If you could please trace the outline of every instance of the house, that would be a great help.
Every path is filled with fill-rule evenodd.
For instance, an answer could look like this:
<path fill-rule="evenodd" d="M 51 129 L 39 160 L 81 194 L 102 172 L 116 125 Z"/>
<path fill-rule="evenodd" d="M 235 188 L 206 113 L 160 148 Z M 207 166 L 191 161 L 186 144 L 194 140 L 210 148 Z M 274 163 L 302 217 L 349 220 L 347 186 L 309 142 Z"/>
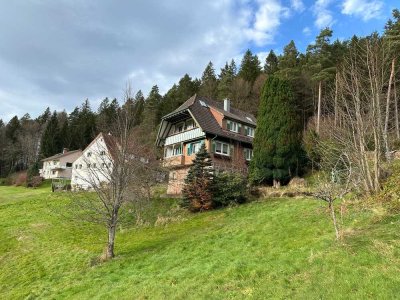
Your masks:
<path fill-rule="evenodd" d="M 96 137 L 83 151 L 79 158 L 76 159 L 72 167 L 72 171 L 71 186 L 72 190 L 78 190 L 83 189 L 85 190 L 93 188 L 93 186 L 103 182 L 105 183 L 109 182 L 110 176 L 113 166 L 113 158 L 117 144 L 115 138 L 109 134 L 99 133 Z"/>
<path fill-rule="evenodd" d="M 218 102 L 194 95 L 174 111 L 162 118 L 157 137 L 156 145 L 164 148 L 163 166 L 169 169 L 168 194 L 181 194 L 185 178 L 194 158 L 202 143 L 204 143 L 210 154 L 215 170 L 231 170 L 239 172 L 247 172 L 248 163 L 253 155 L 252 146 L 256 124 L 256 120 L 253 115 L 231 107 L 230 102 L 227 98 L 222 102 Z"/>
<path fill-rule="evenodd" d="M 42 169 L 39 169 L 39 175 L 45 179 L 62 178 L 71 179 L 73 162 L 79 157 L 81 156 L 82 152 L 81 150 L 68 151 L 68 149 L 64 148 L 62 153 L 57 154 L 42 160 L 43 164 Z"/>

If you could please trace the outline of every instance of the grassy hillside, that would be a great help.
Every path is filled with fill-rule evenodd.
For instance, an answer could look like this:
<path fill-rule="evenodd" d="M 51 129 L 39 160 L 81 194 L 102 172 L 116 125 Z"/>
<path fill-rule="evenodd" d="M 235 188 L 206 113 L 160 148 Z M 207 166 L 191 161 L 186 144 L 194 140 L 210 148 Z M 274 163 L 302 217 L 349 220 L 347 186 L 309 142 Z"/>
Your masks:
<path fill-rule="evenodd" d="M 240 207 L 193 215 L 186 215 L 184 219 L 166 225 L 139 229 L 121 228 L 117 240 L 117 258 L 110 262 L 98 263 L 96 259 L 102 251 L 106 234 L 103 228 L 80 223 L 74 224 L 53 211 L 62 210 L 66 200 L 59 196 L 54 196 L 45 188 L 35 190 L 12 187 L 0 187 L 0 299 L 28 298 L 123 299 L 151 299 L 174 298 L 180 299 L 275 298 L 337 299 L 396 298 L 400 293 L 400 220 L 398 216 L 376 218 L 371 210 L 357 211 L 350 208 L 343 219 L 347 229 L 346 239 L 340 244 L 336 243 L 328 214 L 323 203 L 308 199 L 284 199 L 255 202 Z"/>

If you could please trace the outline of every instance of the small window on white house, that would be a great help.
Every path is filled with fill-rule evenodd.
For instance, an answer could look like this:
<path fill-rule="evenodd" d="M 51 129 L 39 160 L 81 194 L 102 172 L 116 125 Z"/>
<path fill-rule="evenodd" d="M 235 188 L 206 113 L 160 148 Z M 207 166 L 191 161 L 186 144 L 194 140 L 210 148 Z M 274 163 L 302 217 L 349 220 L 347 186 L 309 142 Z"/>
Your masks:
<path fill-rule="evenodd" d="M 91 168 L 91 164 L 89 164 L 91 163 L 87 164 L 87 168 Z"/>
<path fill-rule="evenodd" d="M 52 171 L 52 174 L 55 175 L 56 173 L 56 171 Z"/>
<path fill-rule="evenodd" d="M 100 155 L 103 156 L 107 153 L 103 150 L 101 152 L 100 150 Z"/>
<path fill-rule="evenodd" d="M 76 163 L 75 165 L 75 169 L 78 169 L 78 165 Z"/>
<path fill-rule="evenodd" d="M 67 162 L 66 165 L 66 167 L 71 168 L 72 167 L 72 163 Z"/>
<path fill-rule="evenodd" d="M 92 167 L 95 168 L 96 168 L 96 163 L 93 163 Z"/>
<path fill-rule="evenodd" d="M 248 148 L 244 148 L 244 156 L 247 161 L 250 161 L 253 157 L 253 150 Z"/>
<path fill-rule="evenodd" d="M 111 167 L 111 163 L 108 163 L 108 167 Z"/>
<path fill-rule="evenodd" d="M 105 168 L 107 166 L 106 163 L 102 163 L 102 167 Z"/>
<path fill-rule="evenodd" d="M 87 157 L 91 157 L 92 153 L 90 152 L 88 152 L 87 155 Z"/>
<path fill-rule="evenodd" d="M 79 169 L 82 169 L 82 164 L 79 164 Z"/>

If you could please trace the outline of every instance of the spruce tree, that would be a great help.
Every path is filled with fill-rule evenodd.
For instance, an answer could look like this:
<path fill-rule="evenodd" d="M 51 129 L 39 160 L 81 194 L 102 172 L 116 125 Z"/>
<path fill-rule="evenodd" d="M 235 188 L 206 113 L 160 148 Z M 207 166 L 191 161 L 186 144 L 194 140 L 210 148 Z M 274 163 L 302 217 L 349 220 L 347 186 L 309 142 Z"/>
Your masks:
<path fill-rule="evenodd" d="M 273 75 L 277 70 L 278 72 L 278 58 L 274 52 L 275 51 L 271 50 L 266 58 L 265 64 L 264 67 L 264 72 L 268 75 Z"/>
<path fill-rule="evenodd" d="M 47 124 L 46 128 L 42 137 L 41 144 L 40 142 L 41 148 L 41 155 L 43 158 L 51 156 L 61 152 L 62 144 L 61 146 L 60 134 L 60 130 L 56 111 L 54 111 L 50 119 Z"/>
<path fill-rule="evenodd" d="M 161 101 L 162 97 L 159 92 L 159 88 L 156 84 L 155 86 L 153 86 L 146 100 L 144 105 L 144 109 L 142 127 L 148 134 L 152 134 L 155 130 L 161 117 L 159 113 L 159 108 Z"/>
<path fill-rule="evenodd" d="M 211 99 L 215 99 L 217 96 L 217 91 L 218 81 L 216 77 L 214 67 L 212 62 L 210 61 L 206 67 L 202 75 L 201 80 L 201 84 L 199 92 L 199 95 L 204 96 Z"/>
<path fill-rule="evenodd" d="M 245 53 L 241 62 L 241 65 L 238 74 L 238 76 L 249 82 L 253 84 L 257 77 L 260 75 L 261 71 L 260 62 L 257 55 L 253 55 L 251 51 L 248 49 Z"/>
<path fill-rule="evenodd" d="M 226 62 L 225 66 L 221 70 L 220 75 L 219 73 L 218 92 L 218 99 L 222 100 L 223 99 L 227 98 L 231 99 L 232 97 L 232 85 L 236 75 L 236 65 L 233 59 L 232 59 L 231 63 Z"/>
<path fill-rule="evenodd" d="M 182 206 L 188 208 L 190 211 L 195 212 L 213 209 L 213 206 L 214 172 L 210 156 L 204 144 L 201 147 L 198 151 L 191 167 L 185 180 L 185 185 L 183 189 L 183 201 Z"/>
<path fill-rule="evenodd" d="M 274 186 L 278 186 L 282 183 L 286 183 L 289 179 L 298 173 L 304 160 L 304 154 L 301 144 L 301 136 L 302 128 L 295 110 L 295 101 L 290 87 L 287 81 L 271 75 L 265 82 L 260 99 L 260 104 L 254 141 L 253 145 L 254 149 L 254 155 L 250 165 L 250 178 L 253 183 L 274 183 Z"/>

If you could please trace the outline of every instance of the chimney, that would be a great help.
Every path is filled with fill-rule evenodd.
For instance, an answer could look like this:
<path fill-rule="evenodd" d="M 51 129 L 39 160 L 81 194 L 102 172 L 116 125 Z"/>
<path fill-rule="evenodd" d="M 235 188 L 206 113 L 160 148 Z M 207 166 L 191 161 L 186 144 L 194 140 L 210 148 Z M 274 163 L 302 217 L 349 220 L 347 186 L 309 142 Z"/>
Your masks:
<path fill-rule="evenodd" d="M 63 152 L 63 154 L 68 152 L 70 150 L 67 148 L 63 148 L 62 154 Z"/>
<path fill-rule="evenodd" d="M 226 98 L 224 100 L 224 110 L 228 112 L 230 112 L 230 100 Z"/>

